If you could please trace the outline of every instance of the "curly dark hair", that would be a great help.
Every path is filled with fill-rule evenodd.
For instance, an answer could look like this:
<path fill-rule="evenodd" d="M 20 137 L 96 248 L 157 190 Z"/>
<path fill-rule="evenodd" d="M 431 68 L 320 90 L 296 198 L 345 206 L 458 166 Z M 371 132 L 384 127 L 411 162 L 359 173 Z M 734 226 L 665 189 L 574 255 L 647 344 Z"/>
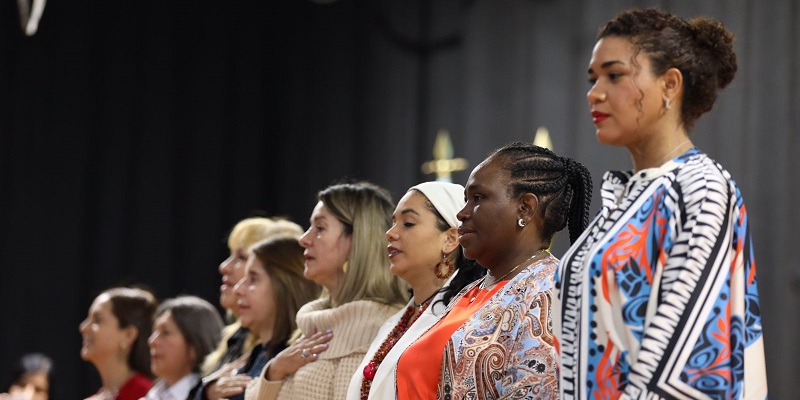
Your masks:
<path fill-rule="evenodd" d="M 663 75 L 669 68 L 677 68 L 683 76 L 683 87 L 684 93 L 681 111 L 681 122 L 689 130 L 700 116 L 712 109 L 719 90 L 727 86 L 733 79 L 737 70 L 737 58 L 733 48 L 734 35 L 723 26 L 719 21 L 703 17 L 685 19 L 655 8 L 626 10 L 602 26 L 597 35 L 597 40 L 610 36 L 629 38 L 635 49 L 633 57 L 642 51 L 650 58 L 652 73 L 658 76 Z"/>
<path fill-rule="evenodd" d="M 495 151 L 490 157 L 498 161 L 504 170 L 509 171 L 510 188 L 509 195 L 517 197 L 527 193 L 534 193 L 539 198 L 539 211 L 544 221 L 542 238 L 549 243 L 555 233 L 569 226 L 570 243 L 574 243 L 588 225 L 592 188 L 591 175 L 585 166 L 569 158 L 559 156 L 545 148 L 526 143 L 514 142 Z"/>

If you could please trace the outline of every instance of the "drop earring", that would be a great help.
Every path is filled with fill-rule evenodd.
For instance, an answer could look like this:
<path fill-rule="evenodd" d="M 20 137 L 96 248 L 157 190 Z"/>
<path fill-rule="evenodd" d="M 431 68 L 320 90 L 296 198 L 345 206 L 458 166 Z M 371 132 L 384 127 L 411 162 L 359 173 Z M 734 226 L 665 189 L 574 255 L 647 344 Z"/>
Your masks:
<path fill-rule="evenodd" d="M 664 101 L 664 108 L 667 110 L 669 110 L 671 107 L 670 99 L 668 98 L 664 95 L 663 97 Z"/>
<path fill-rule="evenodd" d="M 448 279 L 453 273 L 455 269 L 454 265 L 449 258 L 448 255 L 443 253 L 442 259 L 434 268 L 434 273 L 438 279 Z"/>

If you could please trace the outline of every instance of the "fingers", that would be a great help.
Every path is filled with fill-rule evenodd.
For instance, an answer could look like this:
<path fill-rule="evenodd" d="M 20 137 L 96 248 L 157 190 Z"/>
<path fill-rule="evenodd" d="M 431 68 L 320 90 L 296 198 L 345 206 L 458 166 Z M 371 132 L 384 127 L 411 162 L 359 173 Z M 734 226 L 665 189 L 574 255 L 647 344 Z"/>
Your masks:
<path fill-rule="evenodd" d="M 229 376 L 218 379 L 218 383 L 226 386 L 240 386 L 245 387 L 252 379 L 250 376 L 241 374 L 242 375 Z"/>
<path fill-rule="evenodd" d="M 296 342 L 292 347 L 299 349 L 299 353 L 297 353 L 302 361 L 309 362 L 315 360 L 319 354 L 328 349 L 328 342 L 332 339 L 333 335 L 331 330 L 324 331 L 313 334 L 301 341 Z"/>
<path fill-rule="evenodd" d="M 310 353 L 315 356 L 327 350 L 329 346 L 328 343 L 323 343 L 319 344 L 309 348 Z"/>
<path fill-rule="evenodd" d="M 237 375 L 235 376 L 229 376 L 223 377 L 211 384 L 209 386 L 206 392 L 209 399 L 223 399 L 243 393 L 248 383 L 253 379 L 246 375 Z"/>
<path fill-rule="evenodd" d="M 325 342 L 329 341 L 332 337 L 332 330 L 328 329 L 328 330 L 317 332 L 313 334 L 308 337 L 308 340 L 312 342 L 318 342 L 320 341 Z"/>
<path fill-rule="evenodd" d="M 304 348 L 310 348 L 316 346 L 320 344 L 329 342 L 332 338 L 333 334 L 331 330 L 325 330 L 327 331 L 318 332 L 314 334 L 304 338 L 300 341 L 296 342 L 297 347 Z"/>

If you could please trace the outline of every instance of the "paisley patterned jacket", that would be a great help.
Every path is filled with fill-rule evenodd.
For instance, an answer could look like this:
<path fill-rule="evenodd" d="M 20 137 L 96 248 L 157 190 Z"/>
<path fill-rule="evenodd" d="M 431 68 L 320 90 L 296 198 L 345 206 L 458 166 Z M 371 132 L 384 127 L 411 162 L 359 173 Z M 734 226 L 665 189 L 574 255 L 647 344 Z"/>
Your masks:
<path fill-rule="evenodd" d="M 454 399 L 556 399 L 558 395 L 558 371 L 557 356 L 551 326 L 551 302 L 557 259 L 548 253 L 546 257 L 531 264 L 513 278 L 477 313 L 466 321 L 452 336 L 446 346 L 442 361 L 437 398 L 445 400 Z M 451 302 L 451 306 L 482 281 L 482 279 L 468 286 Z"/>

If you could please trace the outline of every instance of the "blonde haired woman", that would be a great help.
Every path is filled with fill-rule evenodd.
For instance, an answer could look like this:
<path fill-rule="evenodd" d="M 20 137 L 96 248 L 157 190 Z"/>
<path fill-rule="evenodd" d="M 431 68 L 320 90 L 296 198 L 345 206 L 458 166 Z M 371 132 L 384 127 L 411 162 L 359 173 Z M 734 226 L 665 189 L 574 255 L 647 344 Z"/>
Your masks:
<path fill-rule="evenodd" d="M 274 236 L 286 236 L 299 237 L 302 233 L 302 228 L 294 222 L 282 219 L 273 219 L 261 217 L 252 217 L 239 221 L 230 232 L 227 242 L 230 254 L 219 266 L 222 283 L 220 289 L 220 305 L 228 311 L 228 319 L 233 322 L 223 329 L 222 337 L 215 351 L 208 355 L 203 363 L 204 387 L 196 395 L 195 400 L 215 399 L 224 398 L 232 386 L 238 386 L 242 391 L 248 382 L 230 375 L 237 369 L 243 367 L 247 357 L 258 344 L 258 337 L 250 333 L 250 331 L 242 327 L 238 317 L 239 312 L 237 303 L 238 298 L 234 292 L 234 286 L 244 277 L 249 248 L 258 242 Z M 217 390 L 217 382 L 221 378 L 226 390 Z"/>
<path fill-rule="evenodd" d="M 384 232 L 389 228 L 393 205 L 388 192 L 372 183 L 358 183 L 334 185 L 320 192 L 311 217 L 311 226 L 302 236 L 300 242 L 305 249 L 305 277 L 324 287 L 321 298 L 302 307 L 297 314 L 296 322 L 303 336 L 268 363 L 260 378 L 255 380 L 245 393 L 245 399 L 344 399 L 351 378 L 382 324 L 407 301 L 406 287 L 397 277 L 391 276 L 385 250 Z"/>

